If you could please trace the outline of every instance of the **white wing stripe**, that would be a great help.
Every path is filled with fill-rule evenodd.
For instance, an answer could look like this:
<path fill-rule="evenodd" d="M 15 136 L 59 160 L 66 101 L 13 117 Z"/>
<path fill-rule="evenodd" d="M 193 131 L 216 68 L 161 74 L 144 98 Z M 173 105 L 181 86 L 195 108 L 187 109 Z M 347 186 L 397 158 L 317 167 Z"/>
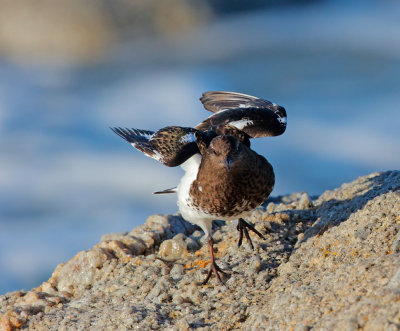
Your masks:
<path fill-rule="evenodd" d="M 194 133 L 191 132 L 185 135 L 180 138 L 179 142 L 183 144 L 186 143 L 195 142 L 195 138 Z"/>
<path fill-rule="evenodd" d="M 242 129 L 253 124 L 254 122 L 252 120 L 248 119 L 242 119 L 240 120 L 229 122 L 229 125 L 231 125 L 235 127 L 240 130 L 244 130 Z"/>

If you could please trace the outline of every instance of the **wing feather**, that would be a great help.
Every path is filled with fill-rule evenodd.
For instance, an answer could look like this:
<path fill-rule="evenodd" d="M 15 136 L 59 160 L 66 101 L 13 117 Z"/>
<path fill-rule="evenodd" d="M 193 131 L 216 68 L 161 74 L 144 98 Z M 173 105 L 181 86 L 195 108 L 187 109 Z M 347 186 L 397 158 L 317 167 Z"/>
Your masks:
<path fill-rule="evenodd" d="M 211 91 L 203 93 L 200 99 L 205 109 L 215 113 L 229 109 L 238 108 L 267 108 L 273 106 L 272 102 L 249 95 L 241 93 L 224 91 Z"/>
<path fill-rule="evenodd" d="M 193 155 L 199 153 L 194 134 L 197 130 L 189 128 L 174 126 L 170 126 L 161 129 L 155 132 L 146 130 L 123 128 L 111 128 L 114 132 L 127 141 L 134 147 L 146 155 L 170 167 L 178 166 Z"/>
<path fill-rule="evenodd" d="M 275 104 L 269 101 L 245 94 L 233 92 L 215 91 L 205 92 L 200 99 L 206 109 L 214 113 L 194 128 L 202 131 L 206 131 L 213 127 L 224 125 L 232 126 L 244 132 L 252 138 L 261 137 L 274 136 L 282 134 L 286 130 L 287 117 L 285 108 Z"/>

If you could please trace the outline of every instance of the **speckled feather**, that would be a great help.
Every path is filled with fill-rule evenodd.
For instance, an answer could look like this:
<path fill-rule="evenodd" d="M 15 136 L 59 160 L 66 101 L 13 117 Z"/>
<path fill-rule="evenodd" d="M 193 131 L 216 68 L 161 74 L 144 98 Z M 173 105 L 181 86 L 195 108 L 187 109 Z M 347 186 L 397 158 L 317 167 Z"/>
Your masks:
<path fill-rule="evenodd" d="M 144 153 L 144 154 L 157 160 L 168 166 L 173 167 L 181 164 L 194 154 L 199 153 L 199 150 L 195 141 L 194 133 L 198 130 L 190 128 L 174 126 L 170 126 L 161 129 L 156 132 L 142 130 L 123 128 L 112 128 L 113 131 L 132 144 L 132 146 Z"/>

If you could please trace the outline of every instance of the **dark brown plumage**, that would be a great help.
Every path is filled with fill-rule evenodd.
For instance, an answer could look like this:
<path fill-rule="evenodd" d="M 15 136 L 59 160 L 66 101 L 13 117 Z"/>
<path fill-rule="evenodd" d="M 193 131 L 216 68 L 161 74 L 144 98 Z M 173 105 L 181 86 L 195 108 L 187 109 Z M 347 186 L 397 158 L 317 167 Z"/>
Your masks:
<path fill-rule="evenodd" d="M 213 139 L 203 155 L 198 172 L 197 178 L 193 183 L 190 190 L 190 194 L 196 207 L 207 211 L 220 218 L 235 216 L 247 211 L 251 211 L 265 201 L 271 192 L 274 185 L 275 180 L 273 168 L 265 158 L 238 141 L 234 136 L 222 135 Z"/>

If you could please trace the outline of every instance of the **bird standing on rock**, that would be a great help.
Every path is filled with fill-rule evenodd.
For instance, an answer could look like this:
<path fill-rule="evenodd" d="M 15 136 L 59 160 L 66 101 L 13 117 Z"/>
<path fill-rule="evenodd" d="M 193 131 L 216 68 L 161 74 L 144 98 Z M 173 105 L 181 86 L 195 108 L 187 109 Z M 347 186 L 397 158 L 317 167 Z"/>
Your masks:
<path fill-rule="evenodd" d="M 194 128 L 171 126 L 160 129 L 156 132 L 136 129 L 112 128 L 112 130 L 146 155 L 155 159 L 168 166 L 176 166 L 181 165 L 185 173 L 177 187 L 154 193 L 158 194 L 177 192 L 179 211 L 184 219 L 201 227 L 207 237 L 211 258 L 210 270 L 203 284 L 207 283 L 213 272 L 222 284 L 220 273 L 225 273 L 216 264 L 213 250 L 212 227 L 212 220 L 238 220 L 239 242 L 240 247 L 244 233 L 252 249 L 253 245 L 247 229 L 255 232 L 259 237 L 264 238 L 253 226 L 244 220 L 252 211 L 266 200 L 272 191 L 275 181 L 273 168 L 265 158 L 250 149 L 250 138 L 281 135 L 285 130 L 287 120 L 285 108 L 265 100 L 241 93 L 213 91 L 203 93 L 200 99 L 206 109 L 214 113 Z"/>

